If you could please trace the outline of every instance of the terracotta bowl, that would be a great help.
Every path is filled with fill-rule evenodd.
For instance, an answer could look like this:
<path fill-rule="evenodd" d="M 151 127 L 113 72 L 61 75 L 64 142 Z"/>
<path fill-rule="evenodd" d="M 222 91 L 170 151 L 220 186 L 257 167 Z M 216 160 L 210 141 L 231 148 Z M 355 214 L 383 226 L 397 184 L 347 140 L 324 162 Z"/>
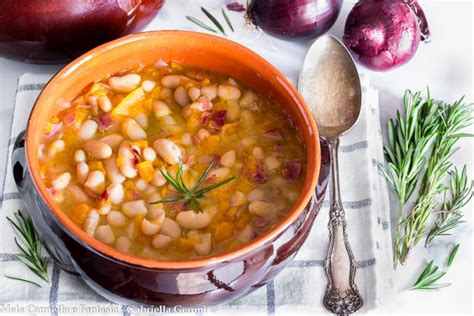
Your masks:
<path fill-rule="evenodd" d="M 18 137 L 13 155 L 13 164 L 15 180 L 35 225 L 51 256 L 61 268 L 76 275 L 97 292 L 109 300 L 123 304 L 176 305 L 190 306 L 221 303 L 244 295 L 269 281 L 291 261 L 307 237 L 321 203 L 327 184 L 329 156 L 326 146 L 321 146 L 314 121 L 307 106 L 294 88 L 280 72 L 258 55 L 238 44 L 221 38 L 194 32 L 176 31 L 160 31 L 132 35 L 104 44 L 73 61 L 54 76 L 41 93 L 33 109 L 25 132 Z M 161 261 L 141 258 L 125 254 L 95 240 L 74 224 L 57 206 L 52 200 L 40 178 L 39 171 L 38 147 L 43 124 L 59 110 L 58 100 L 72 100 L 87 85 L 98 78 L 127 69 L 132 69 L 139 64 L 152 64 L 159 59 L 176 61 L 188 66 L 210 70 L 231 76 L 261 91 L 280 106 L 294 121 L 307 150 L 307 168 L 303 191 L 288 215 L 270 231 L 240 249 L 213 257 L 186 261 Z"/>

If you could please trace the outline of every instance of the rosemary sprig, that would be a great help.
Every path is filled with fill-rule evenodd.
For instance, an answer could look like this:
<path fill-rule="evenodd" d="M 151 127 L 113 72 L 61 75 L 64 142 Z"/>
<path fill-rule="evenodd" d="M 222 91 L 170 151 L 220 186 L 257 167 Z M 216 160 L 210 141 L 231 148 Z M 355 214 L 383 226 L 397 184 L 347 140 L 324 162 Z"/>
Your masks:
<path fill-rule="evenodd" d="M 201 26 L 200 27 L 212 32 L 217 33 L 217 31 L 203 22 L 198 19 L 191 16 L 186 16 L 187 19 L 192 22 L 199 26 Z"/>
<path fill-rule="evenodd" d="M 31 218 L 24 216 L 19 210 L 13 214 L 15 215 L 16 222 L 7 216 L 7 219 L 11 224 L 18 238 L 15 238 L 15 242 L 20 252 L 20 253 L 15 256 L 30 269 L 35 274 L 40 278 L 48 283 L 49 283 L 49 279 L 47 271 L 47 264 L 41 256 L 41 243 L 35 232 Z M 39 286 L 40 285 L 32 281 L 12 276 L 6 276 L 7 278 L 32 283 Z"/>
<path fill-rule="evenodd" d="M 156 201 L 150 204 L 175 202 L 181 200 L 185 200 L 187 204 L 199 211 L 203 211 L 198 199 L 203 198 L 206 193 L 238 178 L 237 176 L 233 176 L 211 185 L 204 188 L 200 188 L 206 179 L 215 164 L 214 159 L 199 178 L 194 186 L 190 189 L 185 185 L 183 174 L 183 165 L 181 160 L 178 161 L 178 170 L 176 174 L 176 178 L 174 179 L 167 170 L 159 170 L 167 182 L 181 194 Z"/>
<path fill-rule="evenodd" d="M 439 271 L 439 266 L 433 266 L 433 261 L 432 259 L 419 276 L 410 290 L 420 290 L 435 291 L 448 286 L 452 283 L 444 283 L 440 284 L 436 282 L 441 279 L 448 271 Z M 447 268 L 450 268 L 455 258 L 458 251 L 460 245 L 458 243 L 452 250 L 450 254 L 448 259 Z"/>
<path fill-rule="evenodd" d="M 224 30 L 224 29 L 218 20 L 207 10 L 203 7 L 201 7 L 201 10 L 208 18 L 220 31 L 223 35 L 227 36 Z"/>
<path fill-rule="evenodd" d="M 473 183 L 468 181 L 466 166 L 465 165 L 460 173 L 456 167 L 450 174 L 451 181 L 450 182 L 450 197 L 448 198 L 445 193 L 444 201 L 440 210 L 435 212 L 438 216 L 433 226 L 429 232 L 425 242 L 425 246 L 428 247 L 435 237 L 450 235 L 450 231 L 465 221 L 462 221 L 463 214 L 462 213 L 462 208 L 469 202 L 473 195 Z"/>
<path fill-rule="evenodd" d="M 227 24 L 231 30 L 233 33 L 234 31 L 234 29 L 228 16 L 226 13 L 224 8 L 222 8 L 222 14 Z"/>
<path fill-rule="evenodd" d="M 426 222 L 434 210 L 439 206 L 436 201 L 436 197 L 447 190 L 445 178 L 452 166 L 449 159 L 456 150 L 454 146 L 459 139 L 468 135 L 460 131 L 472 123 L 472 108 L 464 103 L 462 98 L 451 105 L 447 105 L 431 100 L 428 90 L 427 99 L 421 98 L 420 92 L 414 93 L 407 91 L 404 97 L 404 117 L 398 112 L 395 120 L 389 120 L 388 127 L 388 143 L 384 148 L 387 164 L 387 170 L 381 170 L 388 181 L 394 189 L 399 199 L 399 221 L 395 236 L 394 253 L 394 261 L 404 264 L 411 250 L 419 242 L 426 230 Z M 404 206 L 417 187 L 417 183 L 420 183 L 417 200 L 414 205 L 407 213 L 403 213 Z M 425 157 L 429 154 L 429 159 Z"/>

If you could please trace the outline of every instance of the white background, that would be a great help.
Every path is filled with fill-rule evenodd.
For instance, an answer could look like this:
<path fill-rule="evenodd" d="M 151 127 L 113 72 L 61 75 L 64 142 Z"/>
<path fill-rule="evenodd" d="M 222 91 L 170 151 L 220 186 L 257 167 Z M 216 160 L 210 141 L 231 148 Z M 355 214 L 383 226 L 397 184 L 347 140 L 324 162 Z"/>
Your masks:
<path fill-rule="evenodd" d="M 416 55 L 409 63 L 398 69 L 382 73 L 370 72 L 360 67 L 360 71 L 369 73 L 374 86 L 379 89 L 382 125 L 385 126 L 387 118 L 393 116 L 397 109 L 401 107 L 401 98 L 406 89 L 425 91 L 428 85 L 434 98 L 452 102 L 464 94 L 469 102 L 473 102 L 473 1 L 432 1 L 419 1 L 426 12 L 432 35 L 431 42 L 427 44 L 421 43 Z M 472 202 L 465 210 L 467 223 L 457 230 L 453 236 L 435 241 L 431 248 L 427 250 L 421 247 L 415 250 L 406 267 L 399 267 L 396 272 L 396 278 L 398 282 L 397 295 L 393 306 L 383 306 L 374 313 L 426 313 L 433 314 L 472 313 L 472 286 L 473 282 L 472 239 Z M 29 65 L 0 58 L 0 153 L 7 153 L 9 125 L 18 77 L 25 72 L 38 73 L 54 73 L 62 66 Z M 234 39 L 242 42 L 262 55 L 295 82 L 305 53 L 310 43 L 290 43 L 266 37 L 255 42 L 241 37 Z M 411 284 L 427 262 L 432 258 L 442 268 L 454 243 L 462 243 L 456 262 L 444 279 L 453 285 L 438 292 L 410 292 L 405 290 Z M 179 5 L 194 3 L 194 1 L 167 0 L 166 7 L 146 30 L 179 28 L 188 29 L 193 27 L 180 16 L 176 19 L 168 19 L 166 15 L 171 13 L 179 15 Z M 455 156 L 455 162 L 460 166 L 467 163 L 472 178 L 474 165 L 473 161 L 472 140 L 464 140 Z M 341 38 L 346 17 L 354 1 L 346 1 L 338 20 L 329 33 Z M 0 157 L 0 178 L 4 176 L 4 157 Z M 239 22 L 240 16 L 232 13 L 231 19 Z M 393 212 L 398 208 L 393 196 L 392 206 Z M 163 19 L 168 23 L 161 23 Z"/>

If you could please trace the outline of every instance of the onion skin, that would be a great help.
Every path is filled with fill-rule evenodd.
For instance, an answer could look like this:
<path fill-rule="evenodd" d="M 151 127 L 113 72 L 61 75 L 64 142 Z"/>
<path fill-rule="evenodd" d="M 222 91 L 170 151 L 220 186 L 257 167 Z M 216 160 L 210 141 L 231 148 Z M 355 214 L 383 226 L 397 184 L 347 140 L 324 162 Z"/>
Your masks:
<path fill-rule="evenodd" d="M 339 14 L 343 0 L 252 0 L 249 4 L 247 10 L 247 14 L 253 24 L 257 26 L 267 33 L 279 38 L 286 39 L 300 38 L 303 39 L 314 38 L 328 31 L 335 22 Z"/>
<path fill-rule="evenodd" d="M 356 59 L 367 68 L 377 71 L 386 71 L 402 65 L 408 62 L 414 55 L 418 47 L 420 40 L 426 40 L 430 34 L 427 22 L 422 9 L 415 0 L 361 0 L 353 7 L 346 21 L 345 29 L 343 39 L 345 45 L 357 55 Z"/>

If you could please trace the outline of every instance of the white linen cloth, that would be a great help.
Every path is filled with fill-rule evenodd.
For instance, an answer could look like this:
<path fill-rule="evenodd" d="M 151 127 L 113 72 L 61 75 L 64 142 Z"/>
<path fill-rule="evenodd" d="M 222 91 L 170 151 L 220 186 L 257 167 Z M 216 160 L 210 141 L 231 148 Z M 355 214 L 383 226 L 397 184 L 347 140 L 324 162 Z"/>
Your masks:
<path fill-rule="evenodd" d="M 387 187 L 377 168 L 377 162 L 383 161 L 381 128 L 379 119 L 378 94 L 370 85 L 366 77 L 363 77 L 363 104 L 361 116 L 357 125 L 341 139 L 340 154 L 341 190 L 347 217 L 349 238 L 358 266 L 356 281 L 365 303 L 361 311 L 368 311 L 387 299 L 392 291 L 391 262 L 391 238 L 389 226 L 389 209 Z M 14 233 L 5 216 L 13 217 L 13 211 L 26 209 L 20 197 L 13 180 L 11 164 L 11 152 L 15 138 L 26 126 L 29 114 L 38 94 L 51 76 L 24 74 L 19 80 L 11 127 L 10 140 L 7 158 L 4 153 L 0 158 L 0 165 L 5 167 L 5 177 L 1 179 L 0 252 L 0 311 L 11 311 L 15 308 L 20 311 L 28 312 L 30 307 L 39 314 L 68 314 L 72 312 L 91 312 L 120 314 L 127 315 L 134 312 L 133 308 L 114 304 L 105 300 L 67 273 L 60 270 L 46 254 L 51 285 L 37 279 L 14 255 L 19 252 L 14 242 Z M 326 282 L 323 266 L 328 242 L 328 197 L 314 223 L 311 234 L 293 262 L 270 283 L 241 299 L 225 305 L 213 306 L 201 311 L 188 311 L 192 314 L 207 315 L 238 314 L 297 315 L 310 315 L 326 313 L 322 303 Z M 36 281 L 44 286 L 41 288 L 25 283 L 6 279 L 3 275 L 21 276 Z"/>

